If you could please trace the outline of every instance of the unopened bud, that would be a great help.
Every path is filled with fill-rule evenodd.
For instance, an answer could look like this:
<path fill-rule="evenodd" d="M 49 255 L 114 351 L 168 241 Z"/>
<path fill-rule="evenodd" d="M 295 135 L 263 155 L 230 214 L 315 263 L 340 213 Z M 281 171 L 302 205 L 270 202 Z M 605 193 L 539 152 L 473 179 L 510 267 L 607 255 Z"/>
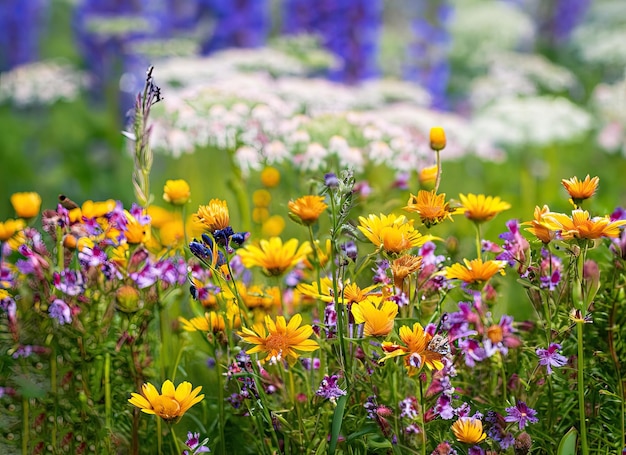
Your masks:
<path fill-rule="evenodd" d="M 436 151 L 440 151 L 446 147 L 446 135 L 444 129 L 441 127 L 432 127 L 430 131 L 430 146 L 432 150 Z"/>

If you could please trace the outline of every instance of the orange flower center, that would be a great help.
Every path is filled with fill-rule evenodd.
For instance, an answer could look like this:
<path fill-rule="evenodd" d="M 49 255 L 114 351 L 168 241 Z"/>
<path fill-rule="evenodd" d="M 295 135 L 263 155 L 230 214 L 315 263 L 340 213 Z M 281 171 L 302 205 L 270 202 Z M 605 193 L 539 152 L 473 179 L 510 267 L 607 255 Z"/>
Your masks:
<path fill-rule="evenodd" d="M 288 340 L 285 334 L 279 333 L 271 333 L 267 338 L 265 342 L 266 347 L 270 350 L 275 351 L 278 353 L 282 352 L 286 350 L 288 346 Z"/>
<path fill-rule="evenodd" d="M 175 399 L 168 396 L 160 395 L 152 401 L 153 409 L 157 415 L 165 420 L 172 420 L 178 417 L 180 413 L 180 404 Z"/>
<path fill-rule="evenodd" d="M 503 332 L 501 326 L 497 325 L 493 325 L 488 328 L 487 333 L 489 339 L 495 344 L 500 343 L 503 339 Z"/>

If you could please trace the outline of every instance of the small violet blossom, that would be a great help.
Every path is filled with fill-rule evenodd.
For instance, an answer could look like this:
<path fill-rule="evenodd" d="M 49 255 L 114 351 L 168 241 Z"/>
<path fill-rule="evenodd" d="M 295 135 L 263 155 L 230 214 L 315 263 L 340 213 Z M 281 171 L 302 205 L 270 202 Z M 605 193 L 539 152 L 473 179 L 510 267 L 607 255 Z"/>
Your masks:
<path fill-rule="evenodd" d="M 343 390 L 338 387 L 337 382 L 339 378 L 336 374 L 331 376 L 325 375 L 321 382 L 319 387 L 317 391 L 316 390 L 316 395 L 320 396 L 333 402 L 341 396 L 346 395 L 346 391 Z"/>
<path fill-rule="evenodd" d="M 522 430 L 529 424 L 537 423 L 539 418 L 535 417 L 536 415 L 536 410 L 528 407 L 524 401 L 518 401 L 515 406 L 510 407 L 506 408 L 507 416 L 505 416 L 505 421 L 511 423 L 513 422 L 518 423 L 520 431 Z"/>
<path fill-rule="evenodd" d="M 57 320 L 60 325 L 63 325 L 72 321 L 71 314 L 71 309 L 63 300 L 59 299 L 55 299 L 50 305 L 48 310 L 51 317 Z"/>
<path fill-rule="evenodd" d="M 564 356 L 557 352 L 561 349 L 561 345 L 556 343 L 551 343 L 547 349 L 539 348 L 536 349 L 536 353 L 539 358 L 539 364 L 545 366 L 546 366 L 547 375 L 551 375 L 553 372 L 552 367 L 559 368 L 563 366 L 567 363 L 568 359 Z"/>

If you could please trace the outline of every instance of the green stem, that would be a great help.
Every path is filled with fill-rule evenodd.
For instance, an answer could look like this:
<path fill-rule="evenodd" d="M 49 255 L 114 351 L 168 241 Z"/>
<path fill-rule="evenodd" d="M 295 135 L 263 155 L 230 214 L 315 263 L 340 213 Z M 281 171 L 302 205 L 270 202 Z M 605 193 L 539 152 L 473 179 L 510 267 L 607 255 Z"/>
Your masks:
<path fill-rule="evenodd" d="M 158 305 L 159 325 L 159 331 L 160 341 L 159 345 L 160 355 L 160 371 L 161 379 L 165 379 L 165 376 L 168 363 L 167 359 L 168 355 L 168 346 L 166 343 L 167 334 L 166 319 L 166 312 L 164 307 L 160 299 L 157 304 Z"/>
<path fill-rule="evenodd" d="M 480 259 L 482 258 L 481 237 L 482 239 L 481 228 L 481 224 L 477 222 L 475 223 L 476 229 L 476 240 L 477 258 Z"/>
<path fill-rule="evenodd" d="M 219 422 L 220 448 L 220 453 L 227 453 L 226 449 L 225 438 L 225 420 L 224 397 L 224 389 L 222 373 L 221 368 L 221 363 L 219 362 L 218 353 L 217 349 L 214 349 L 214 354 L 216 358 L 216 362 L 215 367 L 217 373 L 218 403 Z"/>
<path fill-rule="evenodd" d="M 434 192 L 437 193 L 440 184 L 442 171 L 441 160 L 440 155 L 440 151 L 436 151 L 436 160 L 437 172 L 435 186 Z"/>
<path fill-rule="evenodd" d="M 583 335 L 584 319 L 586 311 L 583 278 L 583 269 L 586 252 L 586 247 L 584 245 L 576 258 L 576 276 L 574 282 L 574 307 L 580 311 L 580 319 L 576 320 L 577 332 L 577 346 L 578 350 L 577 369 L 577 382 L 580 426 L 581 446 L 583 455 L 589 455 L 587 440 L 584 388 L 584 356 Z"/>
<path fill-rule="evenodd" d="M 22 400 L 23 423 L 22 440 L 22 455 L 28 455 L 29 435 L 29 402 L 27 397 L 23 395 Z"/>
<path fill-rule="evenodd" d="M 169 428 L 174 442 L 176 452 L 176 455 L 178 455 L 182 453 L 180 449 L 178 439 L 176 436 L 173 425 L 168 423 Z"/>
<path fill-rule="evenodd" d="M 53 341 L 52 343 L 50 361 L 50 382 L 51 390 L 54 401 L 54 420 L 52 428 L 51 441 L 52 448 L 56 448 L 57 440 L 57 427 L 58 405 L 57 375 L 57 360 L 56 347 Z"/>
<path fill-rule="evenodd" d="M 157 451 L 158 455 L 162 455 L 163 454 L 162 449 L 162 425 L 161 418 L 157 416 L 156 420 L 157 432 Z"/>
<path fill-rule="evenodd" d="M 577 339 L 578 350 L 577 373 L 578 390 L 579 412 L 580 425 L 581 447 L 583 455 L 588 455 L 589 453 L 587 442 L 586 422 L 585 415 L 584 386 L 584 361 L 583 357 L 584 353 L 583 344 L 583 331 L 584 321 L 577 321 Z"/>
<path fill-rule="evenodd" d="M 111 383 L 110 379 L 111 359 L 110 353 L 106 352 L 105 357 L 104 381 L 105 397 L 105 423 L 106 427 L 110 434 L 112 434 L 112 414 L 111 407 L 112 409 L 111 400 Z"/>
<path fill-rule="evenodd" d="M 422 435 L 422 455 L 426 455 L 426 438 L 425 419 L 426 407 L 424 401 L 423 386 L 422 382 L 419 378 L 419 372 L 416 380 L 419 382 L 420 399 L 421 413 Z"/>

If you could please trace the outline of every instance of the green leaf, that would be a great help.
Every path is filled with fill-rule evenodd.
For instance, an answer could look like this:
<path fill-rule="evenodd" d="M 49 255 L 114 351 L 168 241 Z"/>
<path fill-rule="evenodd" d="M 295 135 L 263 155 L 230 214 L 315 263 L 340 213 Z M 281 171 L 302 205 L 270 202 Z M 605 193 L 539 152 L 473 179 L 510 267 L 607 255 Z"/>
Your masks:
<path fill-rule="evenodd" d="M 338 399 L 337 406 L 334 413 L 331 429 L 331 437 L 329 445 L 328 455 L 334 455 L 336 447 L 341 428 L 347 397 L 345 394 Z"/>
<path fill-rule="evenodd" d="M 576 447 L 578 434 L 576 428 L 572 427 L 563 437 L 560 442 L 558 447 L 557 454 L 560 455 L 576 455 Z"/>

